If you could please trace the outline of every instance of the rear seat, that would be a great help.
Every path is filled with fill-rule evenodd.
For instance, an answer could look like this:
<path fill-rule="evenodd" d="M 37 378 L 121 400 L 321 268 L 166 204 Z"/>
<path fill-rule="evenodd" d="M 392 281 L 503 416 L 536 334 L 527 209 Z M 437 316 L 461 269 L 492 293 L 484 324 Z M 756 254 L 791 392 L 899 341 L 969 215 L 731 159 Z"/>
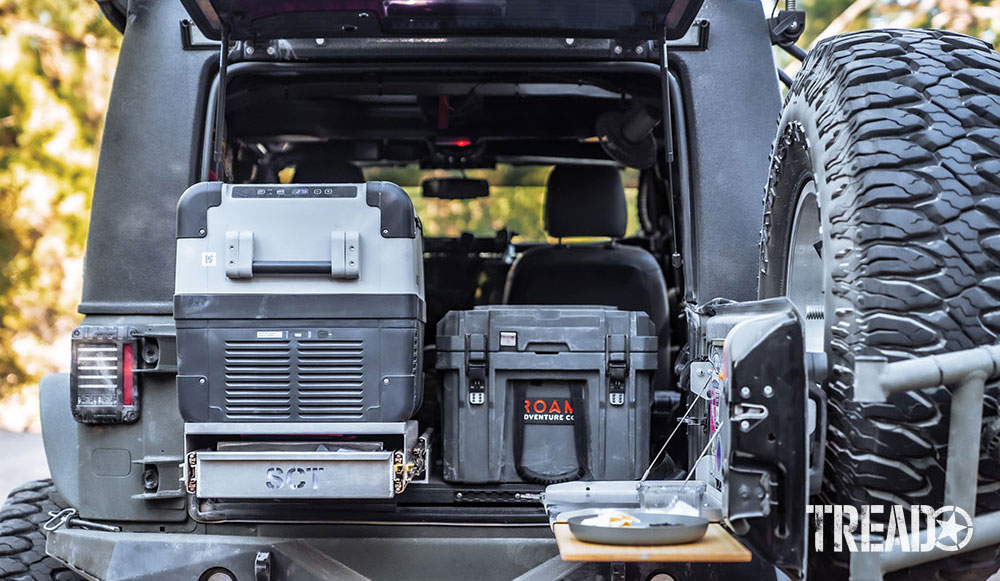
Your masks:
<path fill-rule="evenodd" d="M 662 270 L 652 254 L 643 249 L 614 243 L 625 236 L 627 219 L 625 194 L 619 171 L 615 167 L 562 165 L 555 167 L 548 178 L 544 214 L 545 227 L 549 235 L 560 239 L 575 237 L 609 237 L 610 242 L 565 245 L 543 246 L 529 249 L 513 264 L 507 281 L 504 303 L 515 305 L 537 304 L 546 305 L 606 305 L 625 310 L 646 312 L 653 322 L 660 342 L 659 369 L 654 382 L 659 389 L 669 389 L 669 352 L 667 348 L 670 335 L 667 288 Z"/>

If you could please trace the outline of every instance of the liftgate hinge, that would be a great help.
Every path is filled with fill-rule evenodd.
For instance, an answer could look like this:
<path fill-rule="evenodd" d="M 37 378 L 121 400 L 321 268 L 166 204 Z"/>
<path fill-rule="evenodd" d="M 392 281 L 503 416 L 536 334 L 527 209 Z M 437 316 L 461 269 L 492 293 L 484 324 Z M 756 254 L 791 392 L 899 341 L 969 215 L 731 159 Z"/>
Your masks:
<path fill-rule="evenodd" d="M 629 371 L 629 337 L 625 335 L 607 335 L 607 365 L 608 387 L 608 399 L 610 404 L 616 406 L 624 405 L 626 398 L 626 388 Z"/>
<path fill-rule="evenodd" d="M 486 396 L 487 376 L 488 369 L 487 342 L 486 336 L 481 334 L 466 335 L 465 355 L 466 363 L 466 371 L 468 378 L 469 403 L 473 405 L 481 405 L 485 403 Z"/>

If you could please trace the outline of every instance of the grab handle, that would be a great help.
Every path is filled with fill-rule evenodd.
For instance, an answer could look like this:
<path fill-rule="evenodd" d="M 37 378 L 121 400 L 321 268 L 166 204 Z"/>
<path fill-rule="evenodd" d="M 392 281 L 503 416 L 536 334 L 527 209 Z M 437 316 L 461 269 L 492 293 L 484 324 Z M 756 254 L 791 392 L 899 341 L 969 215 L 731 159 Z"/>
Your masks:
<path fill-rule="evenodd" d="M 231 279 L 248 279 L 258 275 L 326 275 L 336 279 L 357 279 L 360 275 L 360 238 L 358 232 L 337 231 L 331 232 L 330 243 L 330 261 L 300 260 L 254 260 L 254 233 L 249 231 L 228 231 L 226 235 L 226 276 Z"/>
<path fill-rule="evenodd" d="M 252 274 L 288 275 L 331 274 L 332 261 L 252 261 Z"/>

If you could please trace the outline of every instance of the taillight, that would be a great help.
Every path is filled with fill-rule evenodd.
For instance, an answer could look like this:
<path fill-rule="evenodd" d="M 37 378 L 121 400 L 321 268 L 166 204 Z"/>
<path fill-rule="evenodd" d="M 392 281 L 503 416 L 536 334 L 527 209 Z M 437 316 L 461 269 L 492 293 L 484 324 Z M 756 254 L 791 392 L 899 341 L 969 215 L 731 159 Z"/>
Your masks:
<path fill-rule="evenodd" d="M 137 342 L 135 328 L 119 326 L 82 326 L 73 331 L 70 394 L 72 413 L 76 421 L 91 424 L 131 423 L 139 418 L 139 386 L 136 373 Z"/>

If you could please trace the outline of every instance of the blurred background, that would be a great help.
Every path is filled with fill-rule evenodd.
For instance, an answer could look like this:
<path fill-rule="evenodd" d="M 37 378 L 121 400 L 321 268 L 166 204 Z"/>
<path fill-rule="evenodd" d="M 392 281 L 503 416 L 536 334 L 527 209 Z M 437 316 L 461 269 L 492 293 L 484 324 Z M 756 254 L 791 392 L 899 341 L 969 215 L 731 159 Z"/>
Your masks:
<path fill-rule="evenodd" d="M 1 472 L 19 482 L 45 475 L 44 461 L 38 436 L 37 383 L 44 374 L 69 368 L 69 333 L 80 320 L 75 308 L 80 296 L 83 253 L 104 114 L 111 88 L 121 35 L 102 18 L 95 0 L 0 0 L 0 461 L 19 470 Z M 808 12 L 807 29 L 799 44 L 805 48 L 823 38 L 846 31 L 879 27 L 934 27 L 969 33 L 995 44 L 1000 26 L 1000 0 L 799 0 Z M 540 223 L 540 209 L 531 204 L 506 204 L 491 208 L 485 217 L 475 208 L 456 202 L 421 214 L 428 232 L 445 232 L 447 223 L 464 216 L 486 228 L 499 228 L 507 224 L 523 224 L 522 231 Z M 792 75 L 799 68 L 785 54 L 776 54 L 776 62 Z M 0 480 L 0 499 L 16 483 Z M 764 10 L 771 12 L 773 1 L 764 0 Z"/>

